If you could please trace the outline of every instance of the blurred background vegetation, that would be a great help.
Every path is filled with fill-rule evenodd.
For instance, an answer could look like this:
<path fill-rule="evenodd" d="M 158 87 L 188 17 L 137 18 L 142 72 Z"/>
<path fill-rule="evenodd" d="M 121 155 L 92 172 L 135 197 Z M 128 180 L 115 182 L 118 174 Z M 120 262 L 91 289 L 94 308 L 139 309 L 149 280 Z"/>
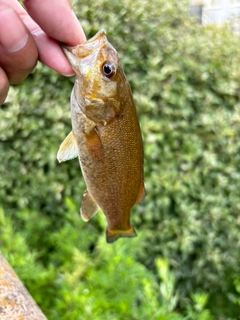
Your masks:
<path fill-rule="evenodd" d="M 69 96 L 75 79 L 64 78 L 40 64 L 24 83 L 11 89 L 8 100 L 0 109 L 0 208 L 0 240 L 1 250 L 13 267 L 49 320 L 127 319 L 188 320 L 231 320 L 240 319 L 240 169 L 240 51 L 239 38 L 232 35 L 226 27 L 200 27 L 188 17 L 188 1 L 140 0 L 99 0 L 90 2 L 84 0 L 74 2 L 74 8 L 88 38 L 102 28 L 106 30 L 110 41 L 118 51 L 126 74 L 130 82 L 136 103 L 145 146 L 145 179 L 147 195 L 144 202 L 133 210 L 132 221 L 138 232 L 138 237 L 133 239 L 121 239 L 112 245 L 105 243 L 105 219 L 101 211 L 87 224 L 79 218 L 79 207 L 85 186 L 77 159 L 59 164 L 56 159 L 58 147 L 70 130 Z"/>

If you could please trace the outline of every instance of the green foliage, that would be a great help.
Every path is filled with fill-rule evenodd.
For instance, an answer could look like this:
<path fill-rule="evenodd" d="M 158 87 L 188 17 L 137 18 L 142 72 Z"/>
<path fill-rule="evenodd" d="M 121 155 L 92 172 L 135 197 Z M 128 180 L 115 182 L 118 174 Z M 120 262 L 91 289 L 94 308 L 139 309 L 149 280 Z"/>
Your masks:
<path fill-rule="evenodd" d="M 119 319 L 144 319 L 149 318 L 163 320 L 181 320 L 186 319 L 175 312 L 175 298 L 171 297 L 174 284 L 174 275 L 170 273 L 167 262 L 159 258 L 156 263 L 163 282 L 159 289 L 153 274 L 147 270 L 144 266 L 135 260 L 136 249 L 143 241 L 142 237 L 133 240 L 130 248 L 127 242 L 119 242 L 114 246 L 107 246 L 103 237 L 99 238 L 95 252 L 91 254 L 85 249 L 86 237 L 86 232 L 79 232 L 79 219 L 76 214 L 76 207 L 68 200 L 70 205 L 66 217 L 67 221 L 60 230 L 49 235 L 49 239 L 55 246 L 55 250 L 48 264 L 44 266 L 39 258 L 39 254 L 35 251 L 31 251 L 27 243 L 27 235 L 35 229 L 36 216 L 34 212 L 29 212 L 30 221 L 27 222 L 27 228 L 22 232 L 14 232 L 10 218 L 5 215 L 4 211 L 0 209 L 0 219 L 2 230 L 0 241 L 3 253 L 30 291 L 36 301 L 40 304 L 48 319 L 85 319 L 98 319 L 102 320 Z M 196 320 L 202 309 L 188 313 Z M 201 295 L 196 298 L 196 305 L 200 305 Z M 160 295 L 161 303 L 160 305 L 157 296 Z M 211 316 L 203 318 L 211 320 Z"/>
<path fill-rule="evenodd" d="M 58 164 L 56 158 L 58 147 L 70 130 L 69 98 L 74 79 L 65 79 L 40 64 L 22 85 L 12 88 L 8 102 L 0 108 L 0 176 L 0 202 L 5 213 L 1 210 L 0 240 L 2 251 L 17 271 L 50 319 L 172 319 L 239 319 L 240 310 L 239 231 L 240 147 L 239 60 L 240 54 L 239 39 L 230 34 L 226 28 L 212 27 L 203 28 L 192 23 L 187 14 L 187 1 L 137 0 L 110 1 L 102 0 L 90 2 L 84 1 L 74 1 L 74 7 L 88 37 L 92 36 L 101 28 L 106 29 L 109 39 L 118 51 L 136 100 L 145 146 L 145 176 L 147 195 L 144 202 L 133 210 L 132 220 L 140 235 L 137 239 L 121 239 L 111 246 L 107 245 L 104 238 L 105 220 L 100 213 L 87 224 L 79 219 L 78 209 L 85 186 L 76 160 Z"/>

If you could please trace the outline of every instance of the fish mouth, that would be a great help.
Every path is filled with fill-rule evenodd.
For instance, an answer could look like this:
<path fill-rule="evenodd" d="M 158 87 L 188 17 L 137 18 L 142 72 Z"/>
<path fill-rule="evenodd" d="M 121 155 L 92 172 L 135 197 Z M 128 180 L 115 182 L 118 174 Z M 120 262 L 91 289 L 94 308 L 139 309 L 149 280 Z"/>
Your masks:
<path fill-rule="evenodd" d="M 66 46 L 62 45 L 62 48 L 65 54 L 70 61 L 71 62 L 73 58 L 72 56 L 74 56 L 80 59 L 82 59 L 88 56 L 94 51 L 101 48 L 107 41 L 106 33 L 104 29 L 100 29 L 102 30 L 98 31 L 96 35 L 95 35 L 87 41 L 82 44 L 73 47 L 69 46 Z"/>
<path fill-rule="evenodd" d="M 106 31 L 103 29 L 99 30 L 96 34 L 97 35 L 95 35 L 86 42 L 88 43 L 92 43 L 96 41 L 96 40 L 98 41 L 100 41 L 98 40 L 103 41 L 103 38 L 105 41 L 106 35 Z"/>

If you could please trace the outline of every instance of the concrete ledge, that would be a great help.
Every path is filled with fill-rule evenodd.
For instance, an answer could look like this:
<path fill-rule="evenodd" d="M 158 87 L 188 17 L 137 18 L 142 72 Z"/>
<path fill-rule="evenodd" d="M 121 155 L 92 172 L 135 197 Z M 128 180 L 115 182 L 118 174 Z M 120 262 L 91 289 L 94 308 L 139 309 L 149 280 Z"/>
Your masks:
<path fill-rule="evenodd" d="M 0 319 L 3 320 L 47 320 L 47 319 L 42 312 L 36 303 L 30 295 L 14 271 L 9 264 L 5 259 L 0 252 Z"/>

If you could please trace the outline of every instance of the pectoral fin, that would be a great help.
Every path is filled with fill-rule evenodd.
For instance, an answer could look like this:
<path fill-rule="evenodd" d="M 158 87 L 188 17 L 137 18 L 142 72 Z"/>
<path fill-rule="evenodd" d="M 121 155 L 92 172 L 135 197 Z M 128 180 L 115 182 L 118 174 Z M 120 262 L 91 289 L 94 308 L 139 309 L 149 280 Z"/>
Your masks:
<path fill-rule="evenodd" d="M 80 213 L 83 220 L 87 222 L 88 221 L 96 214 L 99 209 L 98 205 L 97 204 L 91 196 L 88 191 L 89 190 L 86 190 L 83 196 L 82 204 L 80 209 Z"/>
<path fill-rule="evenodd" d="M 88 150 L 93 159 L 98 160 L 102 159 L 104 153 L 103 152 L 103 147 L 98 133 L 97 128 L 93 128 L 93 129 L 84 135 L 85 142 Z"/>
<path fill-rule="evenodd" d="M 59 162 L 63 162 L 74 158 L 78 157 L 78 153 L 77 144 L 74 136 L 72 132 L 69 133 L 69 134 L 61 144 L 57 154 L 57 158 Z"/>

